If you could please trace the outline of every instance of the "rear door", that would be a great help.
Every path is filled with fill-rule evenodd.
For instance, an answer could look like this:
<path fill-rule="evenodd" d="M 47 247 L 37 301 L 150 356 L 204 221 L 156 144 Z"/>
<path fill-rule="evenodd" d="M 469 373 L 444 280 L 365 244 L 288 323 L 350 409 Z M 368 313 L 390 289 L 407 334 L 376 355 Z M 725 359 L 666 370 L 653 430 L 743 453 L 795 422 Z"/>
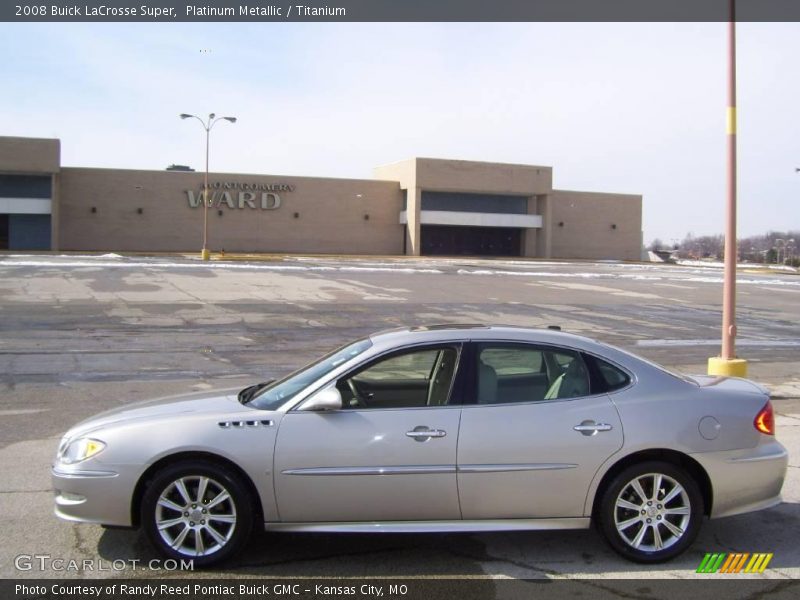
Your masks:
<path fill-rule="evenodd" d="M 593 393 L 589 368 L 580 353 L 567 349 L 516 343 L 476 343 L 474 351 L 474 397 L 462 409 L 457 461 L 460 505 L 464 519 L 535 518 L 582 517 L 588 487 L 599 466 L 622 446 L 623 432 L 618 413 L 606 393 Z"/>

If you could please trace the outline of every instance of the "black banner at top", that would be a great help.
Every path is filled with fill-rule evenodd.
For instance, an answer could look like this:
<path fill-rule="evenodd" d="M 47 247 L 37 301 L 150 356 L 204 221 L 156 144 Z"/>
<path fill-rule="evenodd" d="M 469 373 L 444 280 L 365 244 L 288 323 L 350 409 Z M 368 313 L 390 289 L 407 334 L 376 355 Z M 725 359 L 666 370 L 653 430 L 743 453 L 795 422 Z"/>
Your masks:
<path fill-rule="evenodd" d="M 702 22 L 725 21 L 730 19 L 731 0 L 322 0 L 303 0 L 297 5 L 291 0 L 129 0 L 11 0 L 0 5 L 0 20 L 10 22 L 257 22 L 564 22 Z M 736 20 L 745 22 L 800 21 L 800 0 L 735 0 Z"/>

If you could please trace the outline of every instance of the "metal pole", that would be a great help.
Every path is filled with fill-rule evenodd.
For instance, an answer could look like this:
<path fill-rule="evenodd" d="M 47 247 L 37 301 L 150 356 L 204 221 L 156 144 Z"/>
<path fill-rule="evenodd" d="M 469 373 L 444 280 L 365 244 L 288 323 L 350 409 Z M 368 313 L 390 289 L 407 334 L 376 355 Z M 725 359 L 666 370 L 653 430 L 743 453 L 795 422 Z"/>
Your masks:
<path fill-rule="evenodd" d="M 730 19 L 728 25 L 728 95 L 727 118 L 727 192 L 724 255 L 724 269 L 721 356 L 708 358 L 708 371 L 710 375 L 746 377 L 747 373 L 747 360 L 736 358 L 735 350 L 736 328 L 735 320 L 736 298 L 736 268 L 738 256 L 736 234 L 737 186 L 736 111 L 736 31 L 735 0 L 729 0 Z"/>
<path fill-rule="evenodd" d="M 203 193 L 204 215 L 203 246 L 201 255 L 203 260 L 209 260 L 208 239 L 208 187 L 209 165 L 209 144 L 211 119 L 209 116 L 209 123 L 205 126 L 206 132 L 206 157 L 205 164 L 204 187 Z"/>
<path fill-rule="evenodd" d="M 727 120 L 727 169 L 728 173 L 727 192 L 727 207 L 724 272 L 722 342 L 721 359 L 730 360 L 735 358 L 735 341 L 736 333 L 735 316 L 737 245 L 736 232 L 737 187 L 736 183 L 737 167 L 736 140 L 736 59 L 735 0 L 730 0 L 730 14 L 728 42 L 728 97 Z"/>

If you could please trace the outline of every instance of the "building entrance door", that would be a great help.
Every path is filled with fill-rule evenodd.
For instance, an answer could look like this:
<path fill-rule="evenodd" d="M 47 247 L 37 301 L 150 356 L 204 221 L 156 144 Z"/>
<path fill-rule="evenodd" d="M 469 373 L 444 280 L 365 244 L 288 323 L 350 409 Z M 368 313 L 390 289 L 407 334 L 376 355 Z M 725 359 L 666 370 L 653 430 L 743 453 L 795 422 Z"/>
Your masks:
<path fill-rule="evenodd" d="M 5 250 L 9 249 L 9 216 L 6 214 L 0 214 L 0 250 Z"/>
<path fill-rule="evenodd" d="M 421 250 L 423 255 L 500 256 L 521 256 L 522 246 L 522 229 L 516 228 L 422 225 L 421 230 L 422 244 Z"/>

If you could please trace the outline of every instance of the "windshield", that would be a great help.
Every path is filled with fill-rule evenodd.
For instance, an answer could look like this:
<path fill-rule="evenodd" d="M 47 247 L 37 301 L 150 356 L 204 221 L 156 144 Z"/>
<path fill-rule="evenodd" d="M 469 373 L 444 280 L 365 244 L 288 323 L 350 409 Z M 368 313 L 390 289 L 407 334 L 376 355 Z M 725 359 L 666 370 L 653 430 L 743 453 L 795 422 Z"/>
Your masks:
<path fill-rule="evenodd" d="M 255 407 L 266 410 L 275 410 L 288 401 L 312 383 L 346 362 L 362 353 L 373 345 L 369 339 L 363 339 L 338 349 L 282 379 L 270 384 L 258 393 L 250 402 Z"/>

